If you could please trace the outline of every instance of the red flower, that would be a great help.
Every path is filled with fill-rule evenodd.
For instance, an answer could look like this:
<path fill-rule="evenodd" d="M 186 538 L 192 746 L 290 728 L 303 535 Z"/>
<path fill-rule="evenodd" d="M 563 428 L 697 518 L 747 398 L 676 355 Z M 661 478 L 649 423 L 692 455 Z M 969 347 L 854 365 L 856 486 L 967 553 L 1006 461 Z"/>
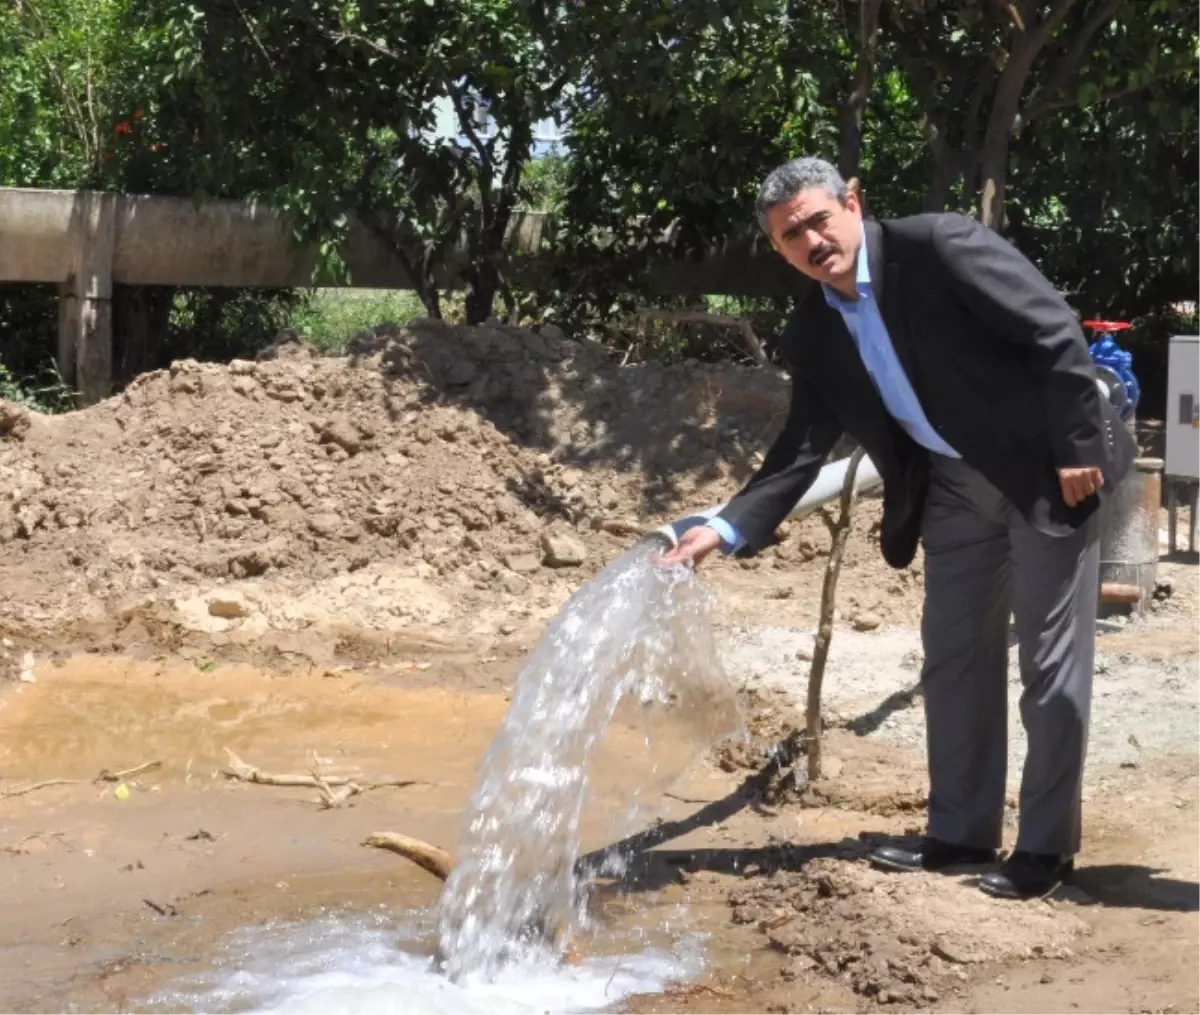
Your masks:
<path fill-rule="evenodd" d="M 122 121 L 115 126 L 114 131 L 117 135 L 127 135 L 132 133 L 132 126 L 126 121 Z"/>
<path fill-rule="evenodd" d="M 142 119 L 144 114 L 141 110 L 138 110 L 133 113 L 133 119 L 138 120 Z"/>
<path fill-rule="evenodd" d="M 162 146 L 158 143 L 154 143 L 149 146 L 151 152 L 156 153 L 160 151 Z"/>

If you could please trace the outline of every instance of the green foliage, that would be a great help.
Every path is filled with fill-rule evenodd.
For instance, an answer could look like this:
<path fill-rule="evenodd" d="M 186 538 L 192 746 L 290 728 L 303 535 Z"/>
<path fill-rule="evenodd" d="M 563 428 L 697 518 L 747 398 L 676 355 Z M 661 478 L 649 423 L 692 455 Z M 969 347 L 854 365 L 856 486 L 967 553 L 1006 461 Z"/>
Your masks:
<path fill-rule="evenodd" d="M 46 365 L 40 376 L 19 378 L 0 360 L 0 399 L 17 403 L 44 414 L 56 414 L 69 411 L 75 407 L 75 392 L 64 381 L 52 363 Z"/>
<path fill-rule="evenodd" d="M 120 83 L 121 65 L 120 24 L 130 0 L 25 0 L 0 6 L 0 185 L 67 187 L 94 185 L 102 176 L 105 158 L 111 158 L 113 107 Z"/>
<path fill-rule="evenodd" d="M 528 163 L 522 170 L 522 197 L 521 206 L 532 211 L 553 214 L 561 214 L 569 182 L 570 160 L 565 154 L 552 153 Z"/>
<path fill-rule="evenodd" d="M 628 0 L 609 16 L 626 28 L 609 46 L 597 47 L 588 61 L 589 88 L 575 92 L 569 109 L 571 165 L 565 211 L 573 228 L 586 240 L 593 229 L 605 228 L 616 242 L 661 245 L 663 233 L 672 226 L 671 248 L 692 251 L 747 227 L 763 170 L 795 154 L 824 152 L 836 158 L 834 126 L 820 100 L 816 69 L 829 64 L 815 30 L 822 22 L 817 5 L 700 3 L 679 5 L 652 0 Z"/>
<path fill-rule="evenodd" d="M 401 324 L 424 313 L 419 297 L 411 291 L 382 290 L 322 289 L 314 292 L 292 312 L 287 325 L 327 354 L 339 354 L 355 334 L 386 322 Z"/>
<path fill-rule="evenodd" d="M 1111 89 L 1124 91 L 1128 73 L 1144 85 L 1119 99 L 1097 100 L 1086 109 L 1049 109 L 1013 140 L 1009 208 L 1013 235 L 1022 246 L 1038 254 L 1049 273 L 1087 315 L 1130 319 L 1157 312 L 1173 301 L 1195 298 L 1196 237 L 1200 232 L 1200 187 L 1197 180 L 1197 110 L 1196 27 L 1179 17 L 1159 24 L 1149 65 L 1159 69 L 1176 59 L 1180 69 L 1150 81 L 1143 78 L 1144 69 L 1128 63 L 1128 52 L 1150 44 L 1149 29 L 1140 23 L 1115 23 L 1100 42 L 1127 59 L 1107 72 L 1096 65 L 1085 67 L 1085 76 L 1103 77 Z M 1093 84 L 1088 94 L 1093 97 L 1100 86 Z"/>
<path fill-rule="evenodd" d="M 81 187 L 182 195 L 202 193 L 203 154 L 210 142 L 196 140 L 194 126 L 162 113 L 162 90 L 143 73 L 145 60 L 158 46 L 181 40 L 161 26 L 134 25 L 134 0 L 25 0 L 0 7 L 0 186 Z M 170 320 L 150 319 L 136 312 L 152 300 L 127 299 L 129 287 L 119 287 L 113 304 L 118 376 L 125 381 L 136 371 L 164 366 L 174 357 L 266 344 L 295 300 L 288 294 L 267 294 L 230 290 L 179 294 L 180 311 Z M 0 346 L 15 376 L 44 405 L 63 406 L 56 372 L 47 375 L 57 327 L 57 297 L 51 286 L 0 286 Z M 226 165 L 223 193 L 240 197 L 248 177 L 233 161 Z M 138 335 L 149 347 L 125 348 Z M 198 325 L 189 331 L 188 316 Z"/>
<path fill-rule="evenodd" d="M 278 290 L 188 287 L 175 292 L 156 367 L 162 367 L 174 360 L 188 357 L 220 362 L 236 358 L 251 358 L 276 338 L 280 330 L 288 326 L 293 314 L 305 304 L 304 293 L 292 290 Z"/>
<path fill-rule="evenodd" d="M 131 15 L 137 36 L 143 39 L 141 80 L 163 101 L 160 119 L 186 128 L 191 136 L 170 141 L 191 154 L 196 190 L 217 194 L 235 177 L 244 193 L 259 194 L 294 216 L 300 237 L 319 241 L 327 264 L 337 266 L 351 213 L 402 260 L 431 315 L 440 313 L 436 270 L 454 247 L 466 248 L 463 272 L 469 288 L 468 313 L 474 321 L 486 317 L 503 285 L 501 255 L 507 222 L 519 199 L 522 170 L 529 160 L 534 124 L 552 113 L 564 86 L 577 77 L 570 49 L 559 45 L 559 34 L 571 8 L 511 0 L 356 3 L 272 0 L 254 5 L 186 5 L 175 0 L 148 0 Z M 439 101 L 466 142 L 436 132 Z M 486 108 L 498 130 L 488 136 L 474 119 L 477 104 Z"/>

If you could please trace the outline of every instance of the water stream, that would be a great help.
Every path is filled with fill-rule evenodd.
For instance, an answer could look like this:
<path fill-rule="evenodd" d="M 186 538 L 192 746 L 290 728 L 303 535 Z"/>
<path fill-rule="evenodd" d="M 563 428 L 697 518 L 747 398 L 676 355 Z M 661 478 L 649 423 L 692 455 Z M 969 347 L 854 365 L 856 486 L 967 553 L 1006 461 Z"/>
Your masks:
<path fill-rule="evenodd" d="M 720 667 L 710 625 L 711 595 L 686 568 L 664 569 L 653 562 L 663 546 L 647 540 L 625 553 L 569 598 L 521 669 L 504 721 L 478 768 L 476 787 L 467 805 L 453 871 L 434 909 L 392 913 L 385 905 L 373 916 L 331 916 L 311 923 L 247 928 L 226 941 L 222 957 L 205 974 L 158 996 L 154 1005 L 205 1011 L 372 1012 L 581 1012 L 605 1010 L 632 993 L 653 992 L 700 972 L 699 944 L 682 919 L 646 899 L 632 929 L 606 931 L 589 906 L 588 886 L 595 877 L 620 875 L 624 858 L 601 850 L 604 862 L 581 871 L 581 827 L 586 811 L 594 849 L 621 840 L 661 802 L 661 793 L 712 743 L 743 728 L 735 692 Z M 569 943 L 586 937 L 582 960 L 562 961 Z M 594 778 L 598 757 L 606 753 L 603 781 Z M 614 767 L 613 750 L 627 752 Z"/>
<path fill-rule="evenodd" d="M 490 977 L 531 950 L 561 951 L 586 922 L 582 879 L 578 870 L 581 816 L 589 797 L 589 770 L 597 748 L 620 706 L 623 722 L 646 730 L 645 755 L 627 759 L 632 774 L 628 800 L 610 830 L 617 837 L 630 829 L 641 799 L 663 789 L 700 750 L 740 727 L 736 696 L 718 661 L 709 619 L 711 596 L 685 567 L 665 569 L 652 562 L 662 547 L 646 541 L 630 549 L 569 599 L 523 666 L 505 720 L 481 764 L 457 852 L 456 866 L 441 897 L 438 941 L 449 977 Z M 685 742 L 691 750 L 670 762 L 654 751 L 653 732 L 668 722 L 674 743 Z M 606 873 L 617 873 L 620 857 L 613 857 Z"/>

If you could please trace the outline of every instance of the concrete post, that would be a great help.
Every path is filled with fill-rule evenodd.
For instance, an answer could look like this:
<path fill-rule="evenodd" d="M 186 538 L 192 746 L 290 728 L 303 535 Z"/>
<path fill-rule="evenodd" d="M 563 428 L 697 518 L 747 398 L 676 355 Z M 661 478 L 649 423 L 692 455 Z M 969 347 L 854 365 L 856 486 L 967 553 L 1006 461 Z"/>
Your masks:
<path fill-rule="evenodd" d="M 111 394 L 113 357 L 112 339 L 112 277 L 117 195 L 84 191 L 75 193 L 71 217 L 71 233 L 74 250 L 72 273 L 60 289 L 59 330 L 57 346 L 59 369 L 66 381 L 76 389 L 78 403 L 82 406 L 94 404 Z"/>

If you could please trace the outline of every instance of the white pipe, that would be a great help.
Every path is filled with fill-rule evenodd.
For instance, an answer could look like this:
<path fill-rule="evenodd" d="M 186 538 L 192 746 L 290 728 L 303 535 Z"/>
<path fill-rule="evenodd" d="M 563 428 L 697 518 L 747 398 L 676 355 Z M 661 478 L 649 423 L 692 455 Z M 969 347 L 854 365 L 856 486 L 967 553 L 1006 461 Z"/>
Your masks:
<path fill-rule="evenodd" d="M 786 516 L 791 519 L 801 517 L 839 497 L 841 493 L 850 459 L 848 457 L 822 467 L 814 483 Z M 728 502 L 724 502 L 657 528 L 654 532 L 665 537 L 675 547 L 683 533 L 696 526 L 704 524 L 723 510 Z M 859 465 L 855 479 L 855 493 L 877 486 L 882 481 L 878 471 L 869 457 L 864 456 Z"/>

